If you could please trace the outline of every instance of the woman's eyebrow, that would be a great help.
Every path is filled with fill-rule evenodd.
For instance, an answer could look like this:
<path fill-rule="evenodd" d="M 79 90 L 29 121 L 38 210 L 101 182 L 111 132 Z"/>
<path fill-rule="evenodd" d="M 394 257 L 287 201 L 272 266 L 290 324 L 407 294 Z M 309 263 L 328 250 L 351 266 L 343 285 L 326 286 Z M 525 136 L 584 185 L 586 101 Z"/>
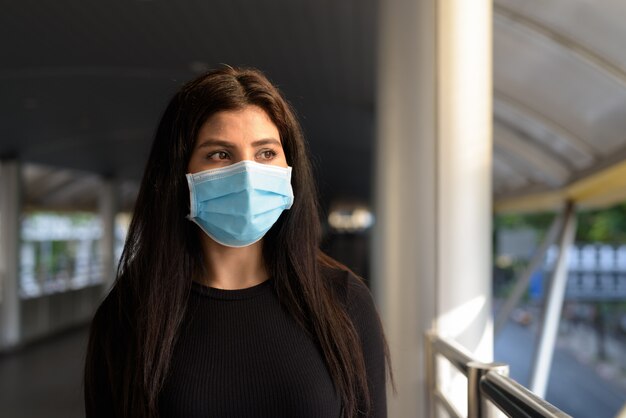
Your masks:
<path fill-rule="evenodd" d="M 234 144 L 230 142 L 224 140 L 216 139 L 209 139 L 199 142 L 196 148 L 201 148 L 214 146 L 218 146 L 228 148 L 233 148 Z"/>
<path fill-rule="evenodd" d="M 252 146 L 256 147 L 264 145 L 276 145 L 281 146 L 281 142 L 276 139 L 272 138 L 265 138 L 252 142 Z"/>

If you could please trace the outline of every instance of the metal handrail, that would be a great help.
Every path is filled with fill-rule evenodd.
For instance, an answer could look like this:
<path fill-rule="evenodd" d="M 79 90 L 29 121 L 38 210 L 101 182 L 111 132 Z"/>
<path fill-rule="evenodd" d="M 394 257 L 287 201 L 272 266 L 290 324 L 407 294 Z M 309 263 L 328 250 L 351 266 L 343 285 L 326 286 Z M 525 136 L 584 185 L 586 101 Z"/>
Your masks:
<path fill-rule="evenodd" d="M 441 355 L 468 378 L 467 418 L 487 418 L 490 414 L 490 403 L 503 413 L 510 417 L 547 418 L 571 418 L 570 416 L 539 397 L 523 386 L 508 377 L 509 366 L 502 363 L 485 363 L 474 361 L 467 349 L 456 342 L 439 336 L 432 332 L 426 332 L 425 354 L 431 418 L 435 418 L 435 403 L 445 409 L 449 416 L 457 418 L 464 418 L 461 414 L 439 389 L 437 383 L 436 356 Z"/>
<path fill-rule="evenodd" d="M 434 333 L 431 340 L 432 350 L 439 354 L 443 355 L 454 367 L 467 376 L 469 372 L 468 364 L 474 361 L 469 351 L 464 347 L 455 341 L 453 340 L 445 340 L 438 337 L 434 338 Z"/>
<path fill-rule="evenodd" d="M 490 372 L 481 379 L 480 385 L 481 393 L 497 406 L 501 410 L 510 416 L 521 417 L 554 417 L 565 418 L 569 416 L 515 381 L 505 376 Z"/>

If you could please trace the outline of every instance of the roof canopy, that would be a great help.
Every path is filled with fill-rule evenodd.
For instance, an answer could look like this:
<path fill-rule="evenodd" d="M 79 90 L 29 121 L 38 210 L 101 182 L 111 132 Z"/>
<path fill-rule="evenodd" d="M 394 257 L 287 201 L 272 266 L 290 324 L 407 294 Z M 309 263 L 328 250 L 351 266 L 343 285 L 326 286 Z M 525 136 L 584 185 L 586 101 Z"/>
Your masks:
<path fill-rule="evenodd" d="M 494 11 L 494 189 L 497 208 L 503 210 L 536 210 L 553 208 L 565 199 L 571 199 L 588 206 L 606 205 L 626 199 L 626 176 L 622 162 L 626 157 L 626 50 L 624 42 L 626 38 L 626 3 L 618 0 L 590 1 L 582 0 L 495 0 Z"/>

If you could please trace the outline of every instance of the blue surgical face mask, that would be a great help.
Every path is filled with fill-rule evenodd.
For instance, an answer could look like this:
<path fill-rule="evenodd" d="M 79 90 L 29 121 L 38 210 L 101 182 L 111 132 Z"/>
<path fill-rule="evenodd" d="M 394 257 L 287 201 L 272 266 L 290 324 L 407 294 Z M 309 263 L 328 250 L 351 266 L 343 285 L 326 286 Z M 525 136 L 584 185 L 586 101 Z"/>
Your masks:
<path fill-rule="evenodd" d="M 293 193 L 291 185 L 291 167 L 286 168 L 249 161 L 242 161 L 229 166 L 186 175 L 190 192 L 190 213 L 187 217 L 195 223 L 211 238 L 222 245 L 233 247 L 243 247 L 259 241 L 274 224 L 285 209 L 289 209 L 293 202 Z"/>

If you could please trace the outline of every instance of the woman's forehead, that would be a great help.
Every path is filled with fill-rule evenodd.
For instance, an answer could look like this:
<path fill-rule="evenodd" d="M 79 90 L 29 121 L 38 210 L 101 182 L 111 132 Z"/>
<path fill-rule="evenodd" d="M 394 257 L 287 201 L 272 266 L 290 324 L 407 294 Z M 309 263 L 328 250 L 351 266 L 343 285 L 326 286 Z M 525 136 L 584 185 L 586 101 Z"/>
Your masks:
<path fill-rule="evenodd" d="M 206 140 L 213 139 L 250 143 L 264 139 L 267 140 L 272 139 L 280 141 L 280 135 L 278 129 L 269 116 L 261 107 L 250 105 L 240 109 L 219 111 L 212 115 L 204 122 L 199 131 L 197 141 L 198 144 Z"/>

